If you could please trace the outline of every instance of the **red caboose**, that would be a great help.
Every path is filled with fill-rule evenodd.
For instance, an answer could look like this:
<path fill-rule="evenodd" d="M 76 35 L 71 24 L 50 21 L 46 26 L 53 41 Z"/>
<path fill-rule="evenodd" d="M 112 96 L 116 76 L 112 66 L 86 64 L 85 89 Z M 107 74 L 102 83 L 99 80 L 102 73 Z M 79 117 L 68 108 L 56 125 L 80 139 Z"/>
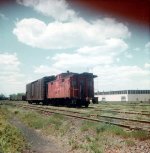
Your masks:
<path fill-rule="evenodd" d="M 48 103 L 59 105 L 68 105 L 83 106 L 88 107 L 88 106 L 90 102 L 94 97 L 94 82 L 93 80 L 96 76 L 91 73 L 83 73 L 81 74 L 68 72 L 66 73 L 64 73 L 57 75 L 55 80 L 48 83 L 48 88 L 47 95 Z"/>

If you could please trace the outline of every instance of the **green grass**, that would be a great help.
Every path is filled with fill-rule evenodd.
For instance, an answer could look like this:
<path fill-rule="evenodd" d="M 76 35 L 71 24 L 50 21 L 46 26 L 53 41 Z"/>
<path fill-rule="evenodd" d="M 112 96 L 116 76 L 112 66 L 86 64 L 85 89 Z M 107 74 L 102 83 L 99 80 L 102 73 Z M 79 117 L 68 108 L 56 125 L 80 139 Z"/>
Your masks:
<path fill-rule="evenodd" d="M 145 140 L 150 139 L 150 133 L 146 131 L 142 130 L 144 131 L 140 130 L 139 131 L 135 131 L 131 132 L 131 137 L 136 139 L 143 140 L 141 141 Z"/>
<path fill-rule="evenodd" d="M 103 153 L 104 152 L 103 143 L 103 139 L 102 141 L 103 137 L 102 135 L 101 139 L 99 136 L 94 137 L 88 136 L 86 136 L 87 143 L 84 147 L 86 150 L 94 153 Z"/>
<path fill-rule="evenodd" d="M 100 147 L 98 142 L 95 141 L 93 142 L 89 145 L 90 149 L 93 153 L 103 153 L 104 152 L 102 148 L 103 147 Z"/>
<path fill-rule="evenodd" d="M 26 112 L 23 114 L 17 114 L 20 116 L 21 120 L 27 124 L 31 127 L 35 128 L 36 129 L 41 129 L 47 126 L 50 122 L 48 118 L 49 117 L 45 117 L 35 112 Z"/>
<path fill-rule="evenodd" d="M 67 121 L 63 115 L 55 114 L 54 114 L 50 116 L 48 120 L 49 122 L 49 126 L 47 126 L 44 130 L 46 134 L 49 134 L 57 136 L 61 136 L 61 137 L 65 135 L 68 130 L 70 129 L 70 125 L 68 121 Z"/>
<path fill-rule="evenodd" d="M 93 130 L 98 134 L 105 132 L 110 133 L 124 137 L 127 137 L 129 135 L 128 132 L 125 131 L 120 127 L 108 124 L 102 124 L 89 122 L 85 121 L 85 123 L 84 121 L 81 127 L 81 131 L 87 131 L 91 129 L 92 130 Z"/>
<path fill-rule="evenodd" d="M 104 152 L 104 148 L 106 145 L 110 146 L 115 145 L 113 146 L 118 146 L 119 148 L 123 145 L 130 147 L 134 146 L 135 144 L 135 139 L 140 140 L 145 140 L 150 139 L 150 136 L 148 132 L 144 131 L 131 131 L 133 132 L 126 131 L 122 128 L 117 126 L 106 124 L 102 124 L 94 123 L 83 121 L 83 123 L 81 127 L 80 126 L 80 130 L 82 133 L 86 133 L 86 135 L 85 139 L 86 143 L 84 142 L 82 146 L 83 149 L 89 152 L 98 153 L 102 153 Z M 109 135 L 112 139 L 114 137 L 122 139 L 124 142 L 124 144 L 121 144 L 119 146 L 117 142 L 117 145 L 115 141 L 113 141 L 109 140 Z M 93 133 L 92 135 L 89 133 Z"/>
<path fill-rule="evenodd" d="M 131 147 L 135 145 L 135 142 L 132 140 L 125 140 L 125 144 L 130 147 Z"/>
<path fill-rule="evenodd" d="M 95 126 L 94 125 L 92 122 L 86 121 L 84 122 L 83 123 L 81 127 L 81 128 L 82 133 L 83 131 L 87 131 Z"/>
<path fill-rule="evenodd" d="M 105 147 L 107 146 L 120 148 L 126 146 L 131 147 L 135 145 L 135 139 L 140 140 L 145 140 L 150 138 L 148 133 L 145 131 L 131 131 L 133 132 L 125 131 L 123 128 L 116 126 L 108 124 L 100 123 L 96 123 L 88 121 L 77 121 L 77 122 L 71 119 L 65 118 L 64 116 L 57 114 L 52 114 L 49 116 L 42 115 L 33 111 L 22 110 L 22 109 L 17 110 L 13 107 L 13 114 L 19 117 L 27 124 L 31 127 L 37 129 L 41 129 L 44 134 L 48 135 L 55 136 L 61 141 L 65 140 L 65 145 L 67 142 L 70 146 L 72 150 L 81 150 L 81 152 L 100 153 L 104 153 L 105 151 Z M 86 115 L 90 114 L 89 113 L 88 111 Z M 116 139 L 119 139 L 119 141 L 116 141 Z M 95 114 L 94 110 L 92 113 Z M 117 105 L 113 107 L 118 107 Z M 120 145 L 118 142 L 121 142 Z"/>
<path fill-rule="evenodd" d="M 10 125 L 8 121 L 9 117 L 9 113 L 7 109 L 5 108 L 0 107 L 0 152 L 5 153 L 21 153 L 25 146 L 25 141 L 21 133 L 18 129 L 11 125 Z"/>
<path fill-rule="evenodd" d="M 98 136 L 98 134 L 101 135 L 103 133 L 111 134 L 122 137 L 123 138 L 132 138 L 141 140 L 145 140 L 150 139 L 150 135 L 149 132 L 141 130 L 134 131 L 128 132 L 130 131 L 126 131 L 122 128 L 114 125 L 106 124 L 101 124 L 89 122 L 83 122 L 83 123 L 80 129 L 82 132 L 86 131 L 91 130 L 95 131 Z"/>
<path fill-rule="evenodd" d="M 72 139 L 70 140 L 69 141 L 69 145 L 72 146 L 72 150 L 73 150 L 77 149 L 81 147 L 78 143 L 78 142 L 73 139 Z"/>
<path fill-rule="evenodd" d="M 31 127 L 35 129 L 43 129 L 44 132 L 48 134 L 58 135 L 63 136 L 69 128 L 69 124 L 68 123 L 65 119 L 64 116 L 57 114 L 53 114 L 49 116 L 42 115 L 38 113 L 33 111 L 34 112 L 27 111 L 23 113 L 20 112 L 19 114 L 17 111 L 17 114 L 21 119 L 24 123 Z"/>

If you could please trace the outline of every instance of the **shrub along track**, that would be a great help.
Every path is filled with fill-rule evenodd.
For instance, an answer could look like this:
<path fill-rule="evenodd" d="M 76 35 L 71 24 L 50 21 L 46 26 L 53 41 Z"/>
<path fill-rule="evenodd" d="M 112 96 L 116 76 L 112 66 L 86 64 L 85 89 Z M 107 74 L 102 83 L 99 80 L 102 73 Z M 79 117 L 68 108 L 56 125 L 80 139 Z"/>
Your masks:
<path fill-rule="evenodd" d="M 24 108 L 34 110 L 46 115 L 57 114 L 63 115 L 69 117 L 80 119 L 88 121 L 97 122 L 102 122 L 108 124 L 119 126 L 130 130 L 142 130 L 150 132 L 150 121 L 143 120 L 139 120 L 126 118 L 117 117 L 101 115 L 91 114 L 83 113 L 69 110 L 65 110 L 56 108 L 52 108 L 48 107 L 49 108 L 44 108 L 41 106 L 25 104 L 16 104 L 10 103 L 15 106 Z M 125 122 L 125 124 L 121 123 L 124 122 Z M 137 124 L 138 122 L 138 126 Z"/>

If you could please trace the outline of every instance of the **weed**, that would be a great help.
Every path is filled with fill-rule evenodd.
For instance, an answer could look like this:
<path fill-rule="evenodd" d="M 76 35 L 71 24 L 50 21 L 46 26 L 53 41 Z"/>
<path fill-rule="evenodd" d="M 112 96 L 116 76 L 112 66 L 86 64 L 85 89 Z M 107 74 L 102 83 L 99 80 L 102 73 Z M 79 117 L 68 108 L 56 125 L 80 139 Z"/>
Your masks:
<path fill-rule="evenodd" d="M 69 142 L 69 145 L 72 146 L 72 150 L 78 149 L 80 147 L 81 149 L 81 146 L 77 144 L 79 143 L 73 139 L 72 138 Z"/>
<path fill-rule="evenodd" d="M 94 141 L 94 138 L 90 136 L 87 135 L 86 138 L 87 141 L 90 142 Z"/>
<path fill-rule="evenodd" d="M 22 137 L 20 132 L 14 127 L 13 127 L 8 124 L 8 126 L 7 124 L 1 132 L 0 137 L 0 143 L 2 147 L 2 149 L 5 153 L 8 152 L 14 153 L 19 152 L 20 152 L 24 146 L 24 141 L 23 137 Z"/>
<path fill-rule="evenodd" d="M 37 113 L 33 112 L 28 112 L 26 113 L 21 115 L 21 119 L 31 127 L 36 128 L 34 129 L 39 129 L 43 128 L 49 124 L 50 122 L 47 117 L 43 117 L 43 116 Z"/>
<path fill-rule="evenodd" d="M 150 135 L 149 132 L 142 130 L 138 130 L 140 131 L 135 131 L 131 132 L 131 137 L 135 138 L 136 139 L 143 140 L 150 139 Z"/>
<path fill-rule="evenodd" d="M 7 121 L 9 114 L 7 117 L 8 110 L 6 109 L 2 109 L 1 107 L 0 112 L 0 152 L 9 153 L 17 153 L 22 151 L 25 146 L 25 142 L 23 137 L 18 129 L 8 123 Z"/>
<path fill-rule="evenodd" d="M 102 125 L 98 125 L 96 128 L 96 133 L 98 134 L 105 131 L 109 128 L 109 125 L 105 124 L 100 124 Z"/>
<path fill-rule="evenodd" d="M 92 152 L 95 153 L 103 153 L 103 151 L 102 147 L 100 147 L 99 143 L 94 141 L 95 142 L 93 142 L 89 145 Z"/>
<path fill-rule="evenodd" d="M 68 129 L 69 131 L 70 126 L 68 122 L 66 121 L 64 121 L 61 125 L 59 130 L 60 136 L 64 136 L 65 134 L 66 132 L 67 134 Z"/>
<path fill-rule="evenodd" d="M 124 138 L 130 137 L 130 133 L 129 133 L 125 131 L 120 127 L 112 125 L 110 125 L 107 130 L 109 132 L 116 135 L 120 136 Z"/>
<path fill-rule="evenodd" d="M 45 117 L 45 125 L 43 126 L 44 130 L 45 133 L 48 134 L 54 135 L 56 136 L 60 136 L 62 137 L 67 131 L 68 129 L 69 131 L 69 124 L 62 115 L 56 114 L 54 114 L 48 117 Z"/>
<path fill-rule="evenodd" d="M 55 114 L 49 117 L 49 123 L 50 123 L 56 126 L 57 130 L 63 122 L 64 121 L 64 117 L 62 115 L 58 114 Z"/>
<path fill-rule="evenodd" d="M 72 145 L 72 149 L 74 150 L 79 148 L 79 146 L 77 142 L 74 142 Z"/>
<path fill-rule="evenodd" d="M 18 114 L 19 112 L 20 111 L 16 110 L 15 109 L 14 114 Z"/>
<path fill-rule="evenodd" d="M 87 131 L 95 126 L 95 124 L 93 124 L 93 123 L 88 121 L 84 121 L 82 124 L 81 129 L 82 133 L 83 131 Z"/>
<path fill-rule="evenodd" d="M 135 144 L 136 143 L 131 140 L 125 140 L 126 145 L 131 147 L 135 145 Z"/>

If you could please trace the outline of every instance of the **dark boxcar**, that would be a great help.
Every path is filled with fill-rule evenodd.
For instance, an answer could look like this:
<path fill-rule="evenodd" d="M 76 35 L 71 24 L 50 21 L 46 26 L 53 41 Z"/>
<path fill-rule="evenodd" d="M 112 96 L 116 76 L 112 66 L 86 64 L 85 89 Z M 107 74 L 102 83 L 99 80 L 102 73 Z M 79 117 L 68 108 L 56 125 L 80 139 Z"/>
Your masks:
<path fill-rule="evenodd" d="M 55 78 L 54 76 L 50 76 L 48 77 L 44 77 L 40 79 L 30 83 L 26 85 L 26 100 L 30 103 L 37 103 L 41 102 L 43 103 L 47 103 L 47 99 L 46 94 L 47 96 L 46 92 L 47 94 L 47 83 L 50 81 L 54 80 Z"/>
<path fill-rule="evenodd" d="M 17 93 L 19 94 L 14 94 L 10 95 L 9 99 L 13 101 L 22 101 L 26 100 L 26 97 L 24 93 Z"/>
<path fill-rule="evenodd" d="M 96 77 L 96 76 L 91 73 L 84 73 L 80 74 L 74 73 L 67 72 L 69 73 L 63 73 L 59 75 L 57 75 L 56 80 L 52 81 L 48 83 L 48 89 L 47 98 L 49 99 L 49 103 L 52 103 L 64 105 L 74 105 L 81 106 L 83 105 L 87 107 L 89 105 L 89 101 L 93 99 L 94 97 L 94 87 L 93 78 Z"/>
<path fill-rule="evenodd" d="M 20 101 L 25 101 L 26 99 L 26 98 L 25 94 L 18 94 L 17 96 L 17 100 Z"/>

